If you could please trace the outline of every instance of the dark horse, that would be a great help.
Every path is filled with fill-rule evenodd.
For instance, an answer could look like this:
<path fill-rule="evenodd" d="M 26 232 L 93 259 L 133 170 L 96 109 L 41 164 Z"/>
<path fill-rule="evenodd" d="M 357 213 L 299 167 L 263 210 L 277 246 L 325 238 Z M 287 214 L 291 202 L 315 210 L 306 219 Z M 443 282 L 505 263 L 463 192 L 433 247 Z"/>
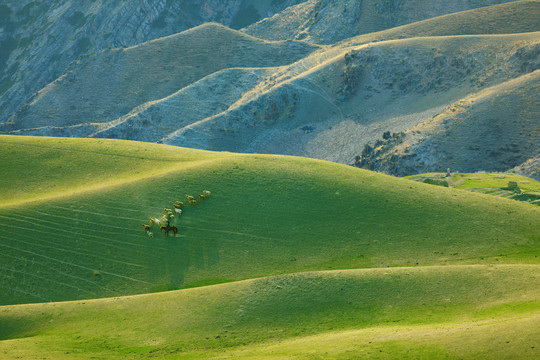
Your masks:
<path fill-rule="evenodd" d="M 171 226 L 167 229 L 164 225 L 163 227 L 162 225 L 161 230 L 165 230 L 165 235 L 168 236 L 168 234 L 171 230 L 175 236 L 178 232 L 178 228 L 175 226 Z"/>
<path fill-rule="evenodd" d="M 169 220 L 167 223 L 167 226 L 161 226 L 161 228 L 160 228 L 162 231 L 165 230 L 165 235 L 168 236 L 168 234 L 171 230 L 175 236 L 178 232 L 178 228 L 175 226 L 170 226 Z"/>

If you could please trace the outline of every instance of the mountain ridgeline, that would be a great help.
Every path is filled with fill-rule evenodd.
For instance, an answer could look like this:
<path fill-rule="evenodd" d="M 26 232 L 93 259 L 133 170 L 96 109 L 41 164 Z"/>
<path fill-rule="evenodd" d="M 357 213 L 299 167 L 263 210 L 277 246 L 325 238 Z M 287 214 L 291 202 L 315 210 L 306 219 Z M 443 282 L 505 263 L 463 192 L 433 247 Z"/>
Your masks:
<path fill-rule="evenodd" d="M 529 164 L 538 156 L 538 103 L 534 98 L 537 80 L 535 73 L 540 67 L 540 2 L 535 0 L 430 2 L 415 1 L 337 0 L 229 1 L 181 2 L 148 0 L 140 2 L 119 2 L 96 5 L 92 2 L 8 2 L 0 8 L 2 16 L 1 50 L 3 65 L 0 94 L 0 132 L 6 134 L 112 138 L 145 141 L 202 149 L 297 155 L 351 164 L 396 175 L 407 175 L 424 171 L 445 171 L 448 166 L 463 171 L 504 171 L 514 168 L 526 175 L 535 175 Z M 449 138 L 441 126 L 425 132 L 435 118 L 455 121 L 449 112 L 474 98 L 486 99 L 487 95 L 496 106 L 471 106 L 460 112 L 460 121 L 468 124 L 468 138 L 456 132 L 453 141 L 437 150 L 426 145 L 438 142 L 437 137 Z M 380 142 L 383 133 L 407 134 L 399 140 L 408 144 L 402 152 L 395 141 Z M 422 132 L 422 146 L 412 146 Z M 525 81 L 530 87 L 516 85 Z"/>

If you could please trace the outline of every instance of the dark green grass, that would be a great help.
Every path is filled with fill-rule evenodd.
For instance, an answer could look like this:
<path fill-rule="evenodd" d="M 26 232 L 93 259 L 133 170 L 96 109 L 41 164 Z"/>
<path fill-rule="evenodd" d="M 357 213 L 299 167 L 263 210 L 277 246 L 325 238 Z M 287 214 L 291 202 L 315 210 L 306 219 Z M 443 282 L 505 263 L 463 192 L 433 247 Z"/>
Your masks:
<path fill-rule="evenodd" d="M 179 162 L 152 176 L 144 178 L 130 178 L 90 191 L 43 201 L 27 202 L 0 209 L 1 287 L 0 303 L 5 304 L 92 298 L 151 292 L 303 271 L 467 263 L 538 263 L 539 247 L 539 209 L 513 201 L 407 181 L 354 168 L 310 159 L 273 156 L 206 153 L 205 161 Z M 181 230 L 178 237 L 166 237 L 154 226 L 155 238 L 149 238 L 140 224 L 148 224 L 149 217 L 159 217 L 163 209 L 188 194 L 195 195 L 206 188 L 215 195 L 195 207 L 188 207 L 175 224 Z M 129 159 L 117 155 L 136 150 L 140 143 L 100 140 L 103 151 L 109 151 L 116 161 L 126 161 L 133 171 L 139 170 Z M 190 158 L 192 151 L 155 145 L 158 150 L 170 149 L 169 157 Z M 22 170 L 10 174 L 14 183 L 29 176 Z M 22 147 L 21 156 L 30 158 L 35 147 Z M 35 138 L 35 145 L 50 146 L 51 139 Z M 81 166 L 80 172 L 91 176 L 93 168 Z M 12 158 L 3 157 L 5 169 L 11 167 Z M 61 140 L 79 147 L 78 139 Z M 84 156 L 86 162 L 95 155 L 87 152 Z M 62 188 L 69 193 L 71 184 L 62 184 Z M 66 168 L 63 174 L 68 178 L 72 171 Z M 71 158 L 70 164 L 76 167 L 77 159 Z M 65 152 L 59 150 L 58 157 L 62 158 Z M 8 189 L 17 187 L 10 182 Z"/>

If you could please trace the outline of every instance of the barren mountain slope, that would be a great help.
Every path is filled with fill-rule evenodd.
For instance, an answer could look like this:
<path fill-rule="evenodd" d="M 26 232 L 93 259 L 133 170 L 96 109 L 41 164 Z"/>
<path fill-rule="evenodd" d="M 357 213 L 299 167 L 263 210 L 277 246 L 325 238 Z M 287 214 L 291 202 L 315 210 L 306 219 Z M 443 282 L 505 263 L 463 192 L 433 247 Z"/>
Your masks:
<path fill-rule="evenodd" d="M 262 38 L 275 40 L 288 39 L 301 39 L 323 44 L 331 44 L 344 39 L 355 36 L 383 30 L 443 15 L 512 1 L 506 0 L 443 1 L 403 0 L 392 1 L 386 0 L 312 0 L 292 6 L 277 14 L 247 27 L 244 31 L 252 35 Z"/>
<path fill-rule="evenodd" d="M 532 163 L 524 168 L 534 167 L 533 157 L 537 157 L 540 146 L 540 101 L 537 95 L 540 91 L 540 70 L 499 85 L 491 87 L 470 96 L 452 105 L 439 115 L 407 131 L 402 135 L 390 139 L 371 150 L 365 151 L 357 161 L 357 166 L 368 168 L 400 176 L 423 172 L 432 172 L 443 171 L 449 168 L 454 171 L 473 172 L 478 170 L 495 171 L 505 171 L 530 159 Z M 535 175 L 533 170 L 529 175 Z"/>
<path fill-rule="evenodd" d="M 398 132 L 406 130 L 440 113 L 445 106 L 481 89 L 512 79 L 539 67 L 537 56 L 540 40 L 537 33 L 530 34 L 425 38 L 389 41 L 351 48 L 318 65 L 319 53 L 314 54 L 304 60 L 281 69 L 230 107 L 227 111 L 181 129 L 165 139 L 166 143 L 191 147 L 246 152 L 276 153 L 307 156 L 350 164 L 366 142 L 380 138 L 384 131 Z"/>
<path fill-rule="evenodd" d="M 519 174 L 530 177 L 539 181 L 540 181 L 540 155 L 538 155 L 517 166 L 514 170 Z"/>
<path fill-rule="evenodd" d="M 249 0 L 193 0 L 171 1 L 159 0 L 125 1 L 57 0 L 44 1 L 22 0 L 5 0 L 0 3 L 0 122 L 6 121 L 30 96 L 64 73 L 69 63 L 76 60 L 82 55 L 99 51 L 112 47 L 127 47 L 180 32 L 207 22 L 217 22 L 236 28 L 248 25 L 262 18 L 269 16 L 303 0 L 258 0 L 255 5 Z"/>
<path fill-rule="evenodd" d="M 110 121 L 128 113 L 133 108 L 146 102 L 161 99 L 206 76 L 222 69 L 235 67 L 272 66 L 288 64 L 312 52 L 316 47 L 305 43 L 289 41 L 273 42 L 263 41 L 214 23 L 209 23 L 178 34 L 141 44 L 130 48 L 107 50 L 85 58 L 71 66 L 67 73 L 34 95 L 30 103 L 26 105 L 5 124 L 5 129 L 13 130 L 38 128 L 46 126 L 62 127 Z"/>

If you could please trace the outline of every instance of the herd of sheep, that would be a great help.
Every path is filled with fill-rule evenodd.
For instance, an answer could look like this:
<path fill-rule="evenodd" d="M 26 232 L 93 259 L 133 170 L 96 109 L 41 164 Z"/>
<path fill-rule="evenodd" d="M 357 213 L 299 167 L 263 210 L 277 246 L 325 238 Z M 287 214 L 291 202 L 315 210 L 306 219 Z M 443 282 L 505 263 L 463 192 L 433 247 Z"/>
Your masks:
<path fill-rule="evenodd" d="M 183 213 L 184 203 L 180 201 L 176 201 L 173 205 L 174 210 L 165 208 L 163 213 L 160 218 L 156 218 L 152 217 L 149 220 L 151 225 L 141 224 L 149 237 L 153 238 L 154 234 L 152 231 L 152 226 L 159 226 L 161 231 L 165 231 L 165 236 L 168 236 L 169 232 L 173 232 L 175 236 L 178 232 L 178 227 L 169 225 L 171 220 L 175 220 L 176 216 L 179 216 Z M 211 191 L 205 190 L 200 194 L 198 194 L 199 201 L 203 201 L 212 196 Z M 194 197 L 190 195 L 186 195 L 186 198 L 190 206 L 197 206 L 197 201 Z"/>

